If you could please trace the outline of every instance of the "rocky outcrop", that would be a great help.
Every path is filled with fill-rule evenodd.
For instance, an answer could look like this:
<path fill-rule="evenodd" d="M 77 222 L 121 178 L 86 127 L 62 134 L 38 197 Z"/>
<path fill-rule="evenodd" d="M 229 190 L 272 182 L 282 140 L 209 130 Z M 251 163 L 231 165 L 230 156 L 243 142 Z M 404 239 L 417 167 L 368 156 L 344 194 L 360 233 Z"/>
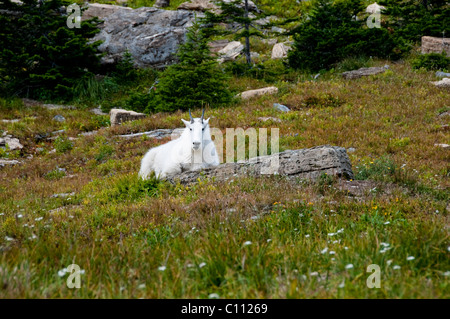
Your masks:
<path fill-rule="evenodd" d="M 450 89 L 450 78 L 444 78 L 440 81 L 430 82 L 433 84 L 437 87 L 440 88 L 445 88 Z"/>
<path fill-rule="evenodd" d="M 111 126 L 119 125 L 124 122 L 129 121 L 141 119 L 146 117 L 148 115 L 141 113 L 137 113 L 137 112 L 120 109 L 111 109 L 110 112 L 110 118 Z"/>
<path fill-rule="evenodd" d="M 291 50 L 291 47 L 283 43 L 278 43 L 276 44 L 275 44 L 272 50 L 272 53 L 271 58 L 274 59 L 279 59 L 286 58 L 288 54 L 288 51 Z"/>
<path fill-rule="evenodd" d="M 361 68 L 357 70 L 350 71 L 344 72 L 342 74 L 343 78 L 348 79 L 355 79 L 360 78 L 364 76 L 376 75 L 377 74 L 383 73 L 388 69 L 388 65 L 384 67 L 377 67 Z"/>
<path fill-rule="evenodd" d="M 269 94 L 274 94 L 278 93 L 278 88 L 276 87 L 265 87 L 267 88 L 263 88 L 254 90 L 245 91 L 237 95 L 237 97 L 239 97 L 245 100 L 245 99 L 249 99 L 254 97 Z"/>
<path fill-rule="evenodd" d="M 307 149 L 291 150 L 272 155 L 257 157 L 244 162 L 232 163 L 226 163 L 214 168 L 207 169 L 202 171 L 189 171 L 181 173 L 171 179 L 171 181 L 179 181 L 184 184 L 196 182 L 199 177 L 212 178 L 216 181 L 221 181 L 233 179 L 237 177 L 244 177 L 253 176 L 258 177 L 274 175 L 288 176 L 289 178 L 316 179 L 324 174 L 333 177 L 343 177 L 353 179 L 353 173 L 350 161 L 345 149 L 340 147 L 326 145 Z"/>
<path fill-rule="evenodd" d="M 187 28 L 191 26 L 195 16 L 193 12 L 182 10 L 166 10 L 154 8 L 142 7 L 134 10 L 125 7 L 91 4 L 86 12 L 90 15 L 99 14 L 104 21 L 104 23 L 100 25 L 101 31 L 93 37 L 92 41 L 96 41 L 100 40 L 104 42 L 98 47 L 100 51 L 107 54 L 101 60 L 103 64 L 113 64 L 122 59 L 124 53 L 128 51 L 131 55 L 136 66 L 139 67 L 150 67 L 161 68 L 176 61 L 175 53 L 179 45 L 184 42 Z M 95 9 L 90 13 L 91 7 Z"/>
<path fill-rule="evenodd" d="M 441 38 L 437 37 L 423 36 L 422 39 L 421 53 L 423 54 L 434 53 L 440 53 L 445 52 L 447 56 L 449 56 L 450 58 L 450 38 Z"/>

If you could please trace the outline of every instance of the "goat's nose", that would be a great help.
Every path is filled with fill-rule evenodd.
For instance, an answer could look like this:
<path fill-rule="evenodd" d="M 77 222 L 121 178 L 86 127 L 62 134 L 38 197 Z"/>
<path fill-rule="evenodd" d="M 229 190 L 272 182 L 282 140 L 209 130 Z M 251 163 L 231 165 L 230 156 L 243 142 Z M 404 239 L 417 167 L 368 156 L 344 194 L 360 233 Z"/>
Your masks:
<path fill-rule="evenodd" d="M 193 145 L 196 146 L 200 146 L 201 142 L 193 142 Z"/>

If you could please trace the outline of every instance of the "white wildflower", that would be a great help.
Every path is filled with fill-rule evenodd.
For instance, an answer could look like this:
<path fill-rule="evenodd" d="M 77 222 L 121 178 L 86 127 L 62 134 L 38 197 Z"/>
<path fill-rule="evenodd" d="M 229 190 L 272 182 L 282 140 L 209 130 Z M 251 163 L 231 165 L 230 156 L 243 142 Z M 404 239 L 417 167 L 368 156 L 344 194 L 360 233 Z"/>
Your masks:
<path fill-rule="evenodd" d="M 321 252 L 321 254 L 325 254 L 328 250 L 328 249 L 326 246 Z"/>
<path fill-rule="evenodd" d="M 393 268 L 395 270 L 399 270 L 401 267 L 398 265 L 394 265 Z"/>
<path fill-rule="evenodd" d="M 353 269 L 354 267 L 354 265 L 352 264 L 348 264 L 345 266 L 345 269 L 349 270 L 347 269 Z"/>
<path fill-rule="evenodd" d="M 203 262 L 199 264 L 199 267 L 202 268 L 207 265 L 205 264 L 207 263 Z"/>
<path fill-rule="evenodd" d="M 208 298 L 211 299 L 219 299 L 220 298 L 218 294 L 216 293 L 213 293 L 209 294 Z"/>
<path fill-rule="evenodd" d="M 406 259 L 409 261 L 411 261 L 415 259 L 415 257 L 413 256 L 408 256 Z"/>
<path fill-rule="evenodd" d="M 43 219 L 43 217 L 39 217 L 34 219 L 36 220 L 34 221 L 39 221 Z"/>
<path fill-rule="evenodd" d="M 166 270 L 166 266 L 161 266 L 157 268 L 159 269 L 157 270 L 161 271 L 165 271 Z"/>
<path fill-rule="evenodd" d="M 252 242 L 251 241 L 248 241 L 244 242 L 243 247 L 244 245 L 244 247 L 252 244 Z"/>

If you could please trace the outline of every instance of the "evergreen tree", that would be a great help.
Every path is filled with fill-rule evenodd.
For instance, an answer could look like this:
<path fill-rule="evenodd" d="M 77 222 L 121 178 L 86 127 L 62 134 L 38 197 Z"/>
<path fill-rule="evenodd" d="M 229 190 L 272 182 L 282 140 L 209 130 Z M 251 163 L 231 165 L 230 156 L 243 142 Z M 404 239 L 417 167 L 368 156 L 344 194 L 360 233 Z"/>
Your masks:
<path fill-rule="evenodd" d="M 251 65 L 250 44 L 250 36 L 263 36 L 261 32 L 251 23 L 262 16 L 256 16 L 252 18 L 249 17 L 249 9 L 248 0 L 234 0 L 229 2 L 219 1 L 215 1 L 220 9 L 220 13 L 216 13 L 208 11 L 205 13 L 205 17 L 201 20 L 205 26 L 205 32 L 208 36 L 215 35 L 220 35 L 235 34 L 235 41 L 245 37 L 245 54 L 247 63 Z M 237 25 L 237 27 L 231 30 L 228 30 L 217 26 L 224 23 L 232 25 Z M 243 1 L 245 5 L 241 5 Z"/>
<path fill-rule="evenodd" d="M 232 98 L 231 92 L 228 90 L 226 82 L 227 78 L 223 71 L 220 69 L 215 57 L 212 56 L 208 45 L 208 40 L 197 22 L 194 22 L 193 26 L 188 30 L 186 42 L 180 46 L 177 52 L 179 63 L 170 66 L 163 72 L 155 91 L 150 91 L 150 99 L 146 112 L 163 111 L 174 111 L 178 109 L 185 110 L 193 108 L 201 107 L 206 104 L 213 106 L 225 105 L 231 102 Z"/>
<path fill-rule="evenodd" d="M 292 32 L 295 41 L 293 48 L 288 54 L 289 65 L 294 68 L 316 71 L 333 67 L 336 63 L 348 57 L 374 56 L 384 58 L 388 57 L 397 58 L 399 54 L 396 50 L 397 44 L 391 36 L 386 28 L 368 28 L 365 20 L 359 20 L 354 17 L 363 10 L 364 6 L 360 0 L 347 0 L 336 2 L 329 0 L 318 0 L 313 5 L 310 15 L 296 28 Z"/>
<path fill-rule="evenodd" d="M 381 0 L 380 3 L 386 7 L 385 14 L 389 17 L 387 26 L 394 30 L 394 35 L 398 38 L 405 40 L 411 44 L 414 44 L 420 41 L 422 36 L 450 37 L 450 2 L 447 0 Z"/>
<path fill-rule="evenodd" d="M 9 0 L 3 0 L 0 4 L 0 26 L 0 86 L 1 94 L 23 96 L 35 98 L 49 98 L 70 99 L 75 82 L 99 66 L 99 59 L 96 48 L 100 42 L 88 44 L 88 38 L 92 37 L 98 30 L 95 19 L 81 23 L 81 28 L 70 29 L 67 25 L 67 18 L 63 5 L 67 6 L 71 2 L 60 0 L 37 1 L 33 0 L 22 0 L 23 4 L 14 3 Z"/>

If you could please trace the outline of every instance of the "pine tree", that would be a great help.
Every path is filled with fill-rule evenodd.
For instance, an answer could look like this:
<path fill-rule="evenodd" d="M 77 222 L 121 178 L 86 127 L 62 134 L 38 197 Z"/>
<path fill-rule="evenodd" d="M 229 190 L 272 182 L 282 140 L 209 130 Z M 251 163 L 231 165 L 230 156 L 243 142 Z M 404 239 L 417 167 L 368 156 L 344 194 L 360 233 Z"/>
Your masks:
<path fill-rule="evenodd" d="M 206 26 L 205 31 L 209 36 L 221 34 L 219 35 L 235 34 L 235 41 L 245 37 L 245 47 L 244 51 L 247 63 L 251 65 L 250 44 L 250 36 L 263 36 L 262 33 L 251 23 L 254 21 L 262 17 L 256 15 L 252 18 L 249 17 L 249 9 L 248 0 L 244 0 L 244 5 L 242 5 L 242 0 L 227 1 L 229 2 L 219 1 L 215 1 L 220 9 L 220 13 L 216 13 L 208 11 L 205 13 L 205 17 L 200 21 Z M 232 25 L 237 25 L 237 28 L 230 30 L 216 27 L 219 25 L 225 23 Z"/>
<path fill-rule="evenodd" d="M 380 0 L 380 3 L 386 7 L 385 15 L 389 16 L 388 25 L 394 31 L 394 35 L 412 44 L 419 42 L 422 36 L 450 37 L 450 2 L 447 0 Z"/>
<path fill-rule="evenodd" d="M 206 104 L 212 107 L 229 104 L 232 99 L 231 93 L 227 87 L 227 77 L 219 67 L 216 57 L 212 56 L 208 44 L 208 40 L 197 22 L 194 22 L 193 26 L 188 30 L 186 42 L 180 46 L 177 52 L 179 63 L 169 66 L 163 73 L 159 80 L 156 90 L 151 92 L 151 97 L 146 112 L 163 111 L 174 111 L 178 109 L 184 110 L 201 107 Z"/>
<path fill-rule="evenodd" d="M 388 57 L 397 58 L 399 54 L 395 52 L 397 44 L 391 36 L 386 28 L 367 28 L 365 20 L 358 20 L 354 18 L 364 7 L 360 0 L 347 0 L 336 2 L 329 0 L 318 0 L 313 4 L 312 13 L 296 28 L 291 32 L 294 36 L 294 47 L 288 54 L 289 65 L 294 68 L 315 71 L 331 68 L 337 63 L 348 57 L 374 56 L 384 58 Z"/>
<path fill-rule="evenodd" d="M 80 28 L 69 29 L 66 23 L 68 19 L 62 6 L 71 3 L 67 1 L 59 0 L 38 1 L 34 0 L 22 0 L 23 4 L 14 3 L 9 0 L 3 0 L 0 4 L 0 9 L 2 13 L 0 17 L 0 65 L 0 89 L 2 95 L 8 95 L 25 96 L 35 98 L 70 99 L 73 87 L 77 80 L 97 69 L 99 64 L 99 57 L 96 50 L 99 42 L 88 44 L 87 40 L 99 31 L 94 20 L 82 22 Z"/>

